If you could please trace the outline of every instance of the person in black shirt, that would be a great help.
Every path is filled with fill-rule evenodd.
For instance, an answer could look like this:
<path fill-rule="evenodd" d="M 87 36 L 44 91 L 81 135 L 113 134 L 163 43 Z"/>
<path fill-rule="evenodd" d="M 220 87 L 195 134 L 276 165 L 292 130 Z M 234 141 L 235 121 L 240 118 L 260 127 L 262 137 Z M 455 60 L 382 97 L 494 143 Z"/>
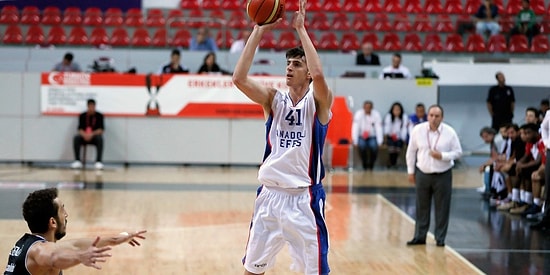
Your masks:
<path fill-rule="evenodd" d="M 169 63 L 161 68 L 160 74 L 184 74 L 189 73 L 189 69 L 188 68 L 181 65 L 180 62 L 181 57 L 180 52 L 178 49 L 173 49 L 175 50 L 172 50 L 170 63 Z"/>
<path fill-rule="evenodd" d="M 79 115 L 78 133 L 73 140 L 73 145 L 75 160 L 71 165 L 71 168 L 76 169 L 82 168 L 82 163 L 80 160 L 80 149 L 82 145 L 89 144 L 95 145 L 97 150 L 95 168 L 99 170 L 103 169 L 102 159 L 103 147 L 103 139 L 102 135 L 104 131 L 104 118 L 102 114 L 96 111 L 96 101 L 90 98 L 87 102 L 87 111 Z"/>
<path fill-rule="evenodd" d="M 23 216 L 29 228 L 31 233 L 25 233 L 16 243 L 10 252 L 4 275 L 56 274 L 62 274 L 62 270 L 81 264 L 92 268 L 101 269 L 100 263 L 105 262 L 110 255 L 111 246 L 127 243 L 133 246 L 140 245 L 138 239 L 145 239 L 143 230 L 132 233 L 123 232 L 119 234 L 90 238 L 58 241 L 65 236 L 68 215 L 64 205 L 58 196 L 58 190 L 54 188 L 36 190 L 29 194 L 23 204 Z"/>
<path fill-rule="evenodd" d="M 495 76 L 497 80 L 498 84 L 490 88 L 487 99 L 487 106 L 489 113 L 492 118 L 492 122 L 491 126 L 495 131 L 499 131 L 499 127 L 507 123 L 511 123 L 513 118 L 514 113 L 515 101 L 515 97 L 513 89 L 505 84 L 505 75 L 501 72 L 497 72 Z"/>
<path fill-rule="evenodd" d="M 361 49 L 361 53 L 357 54 L 356 59 L 356 65 L 375 65 L 379 66 L 380 64 L 379 56 L 378 55 L 373 53 L 373 47 L 372 43 L 367 42 L 362 45 Z"/>
<path fill-rule="evenodd" d="M 231 73 L 220 68 L 216 61 L 216 54 L 213 52 L 209 52 L 204 58 L 203 64 L 201 66 L 197 72 L 197 74 L 222 74 L 227 75 L 231 74 Z"/>

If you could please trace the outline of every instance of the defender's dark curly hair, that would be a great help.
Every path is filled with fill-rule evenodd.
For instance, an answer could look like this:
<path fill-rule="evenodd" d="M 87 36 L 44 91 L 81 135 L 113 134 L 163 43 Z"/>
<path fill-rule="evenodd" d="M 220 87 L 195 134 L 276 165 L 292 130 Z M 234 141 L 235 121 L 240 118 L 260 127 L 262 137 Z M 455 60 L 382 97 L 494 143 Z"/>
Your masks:
<path fill-rule="evenodd" d="M 49 219 L 53 217 L 57 219 L 59 205 L 53 201 L 58 197 L 58 192 L 57 188 L 50 188 L 35 191 L 30 193 L 23 204 L 23 216 L 29 228 L 32 233 L 44 233 L 48 231 L 48 227 Z"/>

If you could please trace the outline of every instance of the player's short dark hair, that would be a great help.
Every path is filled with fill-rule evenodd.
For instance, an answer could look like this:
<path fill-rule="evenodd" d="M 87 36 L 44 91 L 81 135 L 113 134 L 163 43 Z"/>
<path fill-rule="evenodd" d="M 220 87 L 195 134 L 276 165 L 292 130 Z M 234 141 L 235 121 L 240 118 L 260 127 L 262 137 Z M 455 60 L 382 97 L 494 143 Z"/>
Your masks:
<path fill-rule="evenodd" d="M 537 117 L 538 119 L 539 115 L 539 110 L 537 108 L 533 107 L 530 107 L 526 108 L 526 113 L 530 111 L 534 112 L 536 118 Z"/>
<path fill-rule="evenodd" d="M 398 57 L 398 58 L 402 59 L 402 57 L 400 53 L 394 53 L 393 55 L 394 57 Z"/>
<path fill-rule="evenodd" d="M 527 123 L 529 124 L 525 124 L 520 127 L 520 129 L 525 130 L 530 130 L 534 132 L 538 132 L 539 128 L 539 126 L 537 124 L 533 123 Z"/>
<path fill-rule="evenodd" d="M 550 106 L 550 100 L 548 99 L 542 99 L 540 103 L 541 105 L 545 105 Z"/>
<path fill-rule="evenodd" d="M 173 55 L 177 55 L 180 56 L 180 50 L 176 49 L 173 49 L 171 53 L 172 57 Z"/>
<path fill-rule="evenodd" d="M 483 127 L 480 131 L 479 135 L 482 136 L 483 133 L 492 134 L 492 135 L 496 135 L 496 133 L 495 129 L 494 129 L 490 127 Z"/>
<path fill-rule="evenodd" d="M 432 108 L 439 108 L 441 111 L 442 118 L 444 115 L 444 110 L 441 105 L 436 104 L 432 104 L 434 105 L 429 106 L 428 110 L 428 114 L 429 112 Z"/>
<path fill-rule="evenodd" d="M 72 62 L 72 61 L 74 57 L 72 53 L 71 52 L 67 52 L 64 56 L 64 59 L 70 62 Z"/>
<path fill-rule="evenodd" d="M 300 46 L 298 47 L 292 48 L 286 51 L 286 59 L 293 58 L 295 57 L 300 58 L 305 56 L 305 52 L 303 48 Z"/>
<path fill-rule="evenodd" d="M 94 104 L 92 105 L 96 105 L 96 101 L 93 99 L 88 99 L 87 101 L 87 105 Z"/>
<path fill-rule="evenodd" d="M 32 234 L 33 233 L 44 233 L 48 231 L 48 225 L 50 218 L 58 218 L 59 205 L 53 201 L 58 197 L 58 192 L 57 188 L 49 188 L 47 189 L 38 190 L 29 194 L 22 206 L 22 214 Z"/>
<path fill-rule="evenodd" d="M 365 100 L 363 104 L 363 106 L 367 104 L 371 104 L 369 105 L 373 106 L 373 102 L 370 100 Z"/>

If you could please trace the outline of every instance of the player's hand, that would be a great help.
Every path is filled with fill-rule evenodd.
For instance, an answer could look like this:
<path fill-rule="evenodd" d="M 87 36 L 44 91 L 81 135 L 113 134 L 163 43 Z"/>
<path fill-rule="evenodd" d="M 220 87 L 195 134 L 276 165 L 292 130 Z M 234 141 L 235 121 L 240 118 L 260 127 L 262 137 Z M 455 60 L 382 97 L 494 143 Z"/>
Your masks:
<path fill-rule="evenodd" d="M 430 156 L 438 160 L 441 160 L 442 159 L 442 155 L 441 152 L 440 152 L 436 150 L 431 150 L 430 152 Z"/>
<path fill-rule="evenodd" d="M 414 185 L 415 183 L 415 175 L 413 174 L 408 174 L 408 181 L 412 184 Z"/>
<path fill-rule="evenodd" d="M 531 178 L 533 180 L 539 180 L 541 179 L 540 175 L 538 171 L 536 171 L 532 173 Z"/>
<path fill-rule="evenodd" d="M 307 0 L 300 0 L 299 3 L 299 9 L 300 10 L 296 11 L 294 18 L 293 19 L 292 27 L 296 29 L 304 27 Z"/>
<path fill-rule="evenodd" d="M 257 29 L 262 31 L 262 33 L 273 30 L 273 29 L 284 19 L 280 18 L 278 19 L 272 23 L 260 25 L 255 24 L 254 28 L 258 28 Z"/>
<path fill-rule="evenodd" d="M 142 240 L 146 239 L 143 235 L 148 231 L 144 230 L 140 230 L 142 231 L 137 231 L 133 233 L 124 232 L 120 233 L 117 237 L 115 237 L 113 241 L 113 245 L 116 245 L 128 242 L 131 246 L 139 246 L 141 245 L 139 241 L 137 240 L 142 239 Z"/>
<path fill-rule="evenodd" d="M 111 254 L 105 252 L 111 250 L 111 247 L 107 246 L 99 248 L 97 247 L 100 237 L 98 236 L 89 248 L 84 251 L 80 256 L 80 261 L 83 265 L 95 268 L 96 269 L 101 269 L 101 266 L 98 265 L 98 263 L 106 262 L 106 258 L 111 257 Z"/>

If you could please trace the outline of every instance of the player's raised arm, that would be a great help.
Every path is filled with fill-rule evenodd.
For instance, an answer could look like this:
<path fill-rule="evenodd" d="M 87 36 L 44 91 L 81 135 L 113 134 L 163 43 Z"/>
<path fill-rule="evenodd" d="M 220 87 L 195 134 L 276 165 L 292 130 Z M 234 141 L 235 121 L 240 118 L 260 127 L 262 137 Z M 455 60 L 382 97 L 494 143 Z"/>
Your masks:
<path fill-rule="evenodd" d="M 256 24 L 248 40 L 247 41 L 239 59 L 234 69 L 233 77 L 232 79 L 235 86 L 249 98 L 263 107 L 265 116 L 269 114 L 271 106 L 271 102 L 276 90 L 273 88 L 264 86 L 259 83 L 248 76 L 249 71 L 254 59 L 255 52 L 264 33 L 273 29 L 274 25 L 281 21 L 279 20 L 274 23 L 260 26 Z"/>
<path fill-rule="evenodd" d="M 312 79 L 315 100 L 318 106 L 317 112 L 320 122 L 324 124 L 328 123 L 330 110 L 333 98 L 332 93 L 326 82 L 320 58 L 308 34 L 304 24 L 305 20 L 306 6 L 307 0 L 300 0 L 299 7 L 293 22 L 293 26 L 296 30 L 302 44 L 305 54 L 309 73 Z"/>

